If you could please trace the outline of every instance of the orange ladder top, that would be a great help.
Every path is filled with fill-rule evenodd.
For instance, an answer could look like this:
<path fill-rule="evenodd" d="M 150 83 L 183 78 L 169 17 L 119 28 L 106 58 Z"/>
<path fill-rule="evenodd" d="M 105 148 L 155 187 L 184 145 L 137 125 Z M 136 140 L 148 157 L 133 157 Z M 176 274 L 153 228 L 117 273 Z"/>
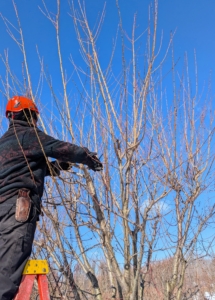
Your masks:
<path fill-rule="evenodd" d="M 30 300 L 31 295 L 33 287 L 34 281 L 36 279 L 38 283 L 38 288 L 40 299 L 41 300 L 50 300 L 50 296 L 48 286 L 48 281 L 47 277 L 48 269 L 48 264 L 46 260 L 29 260 L 26 264 L 25 268 L 24 268 L 22 280 L 18 291 L 14 299 L 15 300 Z"/>

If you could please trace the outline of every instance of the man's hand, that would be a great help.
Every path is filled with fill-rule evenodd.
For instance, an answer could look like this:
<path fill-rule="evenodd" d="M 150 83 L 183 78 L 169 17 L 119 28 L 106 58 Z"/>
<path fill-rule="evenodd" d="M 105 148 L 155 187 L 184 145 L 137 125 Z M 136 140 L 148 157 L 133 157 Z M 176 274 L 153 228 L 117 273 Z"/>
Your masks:
<path fill-rule="evenodd" d="M 67 171 L 71 169 L 71 163 L 62 161 L 59 161 L 58 159 L 57 164 L 59 165 L 59 169 L 62 170 Z"/>
<path fill-rule="evenodd" d="M 56 161 L 49 162 L 49 166 L 47 166 L 46 175 L 44 176 L 51 176 L 51 175 L 55 177 L 60 176 L 60 171 L 64 170 L 65 171 L 69 171 L 67 170 L 71 169 L 71 164 L 69 162 L 65 162 L 56 160 Z"/>
<path fill-rule="evenodd" d="M 85 162 L 83 163 L 86 164 L 89 168 L 90 169 L 94 171 L 102 171 L 103 169 L 103 165 L 97 156 L 97 153 L 95 152 L 91 152 L 86 148 L 84 148 L 87 154 L 87 157 Z"/>

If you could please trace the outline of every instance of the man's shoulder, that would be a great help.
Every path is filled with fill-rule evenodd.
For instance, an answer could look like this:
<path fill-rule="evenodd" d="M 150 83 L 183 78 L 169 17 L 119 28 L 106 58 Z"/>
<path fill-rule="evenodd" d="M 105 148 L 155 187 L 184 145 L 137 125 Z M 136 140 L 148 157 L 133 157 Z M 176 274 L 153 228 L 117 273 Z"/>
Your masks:
<path fill-rule="evenodd" d="M 32 126 L 28 128 L 28 131 L 33 134 L 40 134 L 45 135 L 45 134 L 42 130 L 37 127 L 33 126 Z"/>

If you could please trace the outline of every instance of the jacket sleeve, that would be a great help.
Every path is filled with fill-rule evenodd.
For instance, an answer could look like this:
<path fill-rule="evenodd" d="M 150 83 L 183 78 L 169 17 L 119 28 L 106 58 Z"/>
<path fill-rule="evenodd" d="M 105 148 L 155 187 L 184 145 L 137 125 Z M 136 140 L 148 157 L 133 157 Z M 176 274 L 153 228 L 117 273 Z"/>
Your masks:
<path fill-rule="evenodd" d="M 84 147 L 81 147 L 67 142 L 61 141 L 50 136 L 46 134 L 40 130 L 36 128 L 31 128 L 28 135 L 26 135 L 23 145 L 27 155 L 33 156 L 37 158 L 44 156 L 50 157 L 64 161 L 74 163 L 80 163 L 87 164 L 87 153 Z"/>

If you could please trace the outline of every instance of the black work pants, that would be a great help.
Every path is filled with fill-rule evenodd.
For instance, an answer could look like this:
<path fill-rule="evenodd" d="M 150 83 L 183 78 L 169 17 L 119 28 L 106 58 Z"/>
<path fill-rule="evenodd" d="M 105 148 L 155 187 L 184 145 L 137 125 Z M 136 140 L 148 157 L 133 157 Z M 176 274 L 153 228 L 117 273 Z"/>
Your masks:
<path fill-rule="evenodd" d="M 16 198 L 10 199 L 0 204 L 0 300 L 12 300 L 17 291 L 22 277 L 23 269 L 31 253 L 34 236 L 35 231 L 36 227 L 37 216 L 35 207 L 31 207 L 31 212 L 28 220 L 24 223 L 17 222 L 15 219 L 15 206 Z"/>

